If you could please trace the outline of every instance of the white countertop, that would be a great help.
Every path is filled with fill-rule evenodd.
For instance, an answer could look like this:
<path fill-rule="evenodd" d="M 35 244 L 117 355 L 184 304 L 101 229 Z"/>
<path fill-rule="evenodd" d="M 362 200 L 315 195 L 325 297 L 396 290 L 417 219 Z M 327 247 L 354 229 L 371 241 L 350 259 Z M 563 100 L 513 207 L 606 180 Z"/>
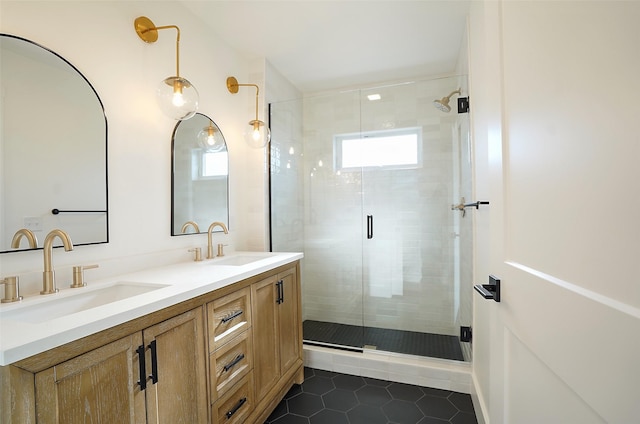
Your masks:
<path fill-rule="evenodd" d="M 32 295 L 19 302 L 0 304 L 0 365 L 7 365 L 53 348 L 204 294 L 303 258 L 303 253 L 235 252 L 227 256 L 199 262 L 187 262 L 153 268 L 97 281 L 89 281 L 86 287 L 74 289 L 60 287 L 59 293 L 48 295 Z M 42 308 L 48 304 L 55 307 L 54 301 L 112 285 L 116 282 L 129 282 L 143 284 L 161 284 L 166 286 L 143 294 L 40 322 L 28 322 L 15 317 L 20 309 L 32 307 L 39 304 Z M 246 257 L 257 256 L 257 260 L 241 266 L 215 265 L 234 257 Z"/>

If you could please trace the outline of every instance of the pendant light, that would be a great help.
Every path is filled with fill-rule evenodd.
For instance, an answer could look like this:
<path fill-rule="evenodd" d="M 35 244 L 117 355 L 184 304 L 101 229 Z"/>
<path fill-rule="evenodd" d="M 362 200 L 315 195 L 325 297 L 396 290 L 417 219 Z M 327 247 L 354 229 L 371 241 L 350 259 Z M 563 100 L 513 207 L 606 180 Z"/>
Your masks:
<path fill-rule="evenodd" d="M 206 152 L 218 152 L 224 149 L 225 145 L 226 145 L 223 137 L 218 127 L 212 122 L 214 121 L 209 120 L 209 125 L 205 127 L 198 133 L 197 138 L 200 145 Z"/>
<path fill-rule="evenodd" d="M 158 30 L 175 28 L 177 32 L 176 47 L 176 75 L 168 77 L 159 83 L 156 93 L 158 104 L 164 114 L 176 120 L 185 120 L 194 116 L 198 108 L 199 96 L 197 91 L 193 85 L 186 79 L 180 76 L 179 69 L 179 52 L 180 30 L 176 25 L 160 26 L 155 26 L 149 18 L 142 16 L 135 19 L 134 26 L 137 34 L 145 43 L 154 43 L 158 38 Z"/>
<path fill-rule="evenodd" d="M 244 133 L 245 142 L 250 146 L 254 148 L 263 148 L 270 142 L 270 131 L 263 121 L 258 120 L 258 115 L 259 87 L 255 84 L 239 84 L 235 77 L 232 76 L 227 78 L 226 84 L 230 93 L 235 94 L 239 91 L 239 86 L 251 86 L 256 88 L 255 113 L 255 119 L 249 122 L 249 126 Z"/>

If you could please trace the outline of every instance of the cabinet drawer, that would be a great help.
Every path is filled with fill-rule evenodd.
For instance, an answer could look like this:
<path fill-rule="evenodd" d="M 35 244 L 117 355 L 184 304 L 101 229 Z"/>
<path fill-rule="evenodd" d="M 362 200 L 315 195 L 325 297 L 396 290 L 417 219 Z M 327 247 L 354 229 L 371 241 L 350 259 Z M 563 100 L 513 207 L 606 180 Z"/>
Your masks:
<path fill-rule="evenodd" d="M 251 329 L 242 333 L 237 337 L 214 352 L 210 357 L 210 362 L 211 400 L 214 401 L 220 397 L 226 392 L 238 381 L 253 369 L 252 340 Z"/>
<path fill-rule="evenodd" d="M 246 419 L 253 410 L 254 406 L 253 379 L 253 373 L 249 372 L 245 377 L 220 399 L 212 405 L 212 419 L 214 424 L 229 424 L 244 423 Z"/>
<path fill-rule="evenodd" d="M 250 288 L 247 287 L 225 296 L 207 304 L 208 318 L 209 346 L 209 351 L 212 352 L 251 326 L 251 315 Z"/>

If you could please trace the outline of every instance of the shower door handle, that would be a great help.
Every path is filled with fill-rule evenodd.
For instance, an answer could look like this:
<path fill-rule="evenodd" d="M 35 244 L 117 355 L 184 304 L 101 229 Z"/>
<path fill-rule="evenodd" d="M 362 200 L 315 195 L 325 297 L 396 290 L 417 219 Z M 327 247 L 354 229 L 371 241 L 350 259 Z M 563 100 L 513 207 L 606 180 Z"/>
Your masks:
<path fill-rule="evenodd" d="M 373 237 L 373 216 L 371 215 L 367 215 L 367 239 L 372 239 Z"/>

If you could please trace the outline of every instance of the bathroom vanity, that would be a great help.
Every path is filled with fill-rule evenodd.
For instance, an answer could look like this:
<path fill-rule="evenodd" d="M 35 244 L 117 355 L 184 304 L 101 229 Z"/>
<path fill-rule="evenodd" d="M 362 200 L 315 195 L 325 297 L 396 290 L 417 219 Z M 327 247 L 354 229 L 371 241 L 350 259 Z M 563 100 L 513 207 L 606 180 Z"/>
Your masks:
<path fill-rule="evenodd" d="M 294 383 L 303 382 L 302 336 L 299 261 L 303 254 L 246 252 L 207 261 L 176 264 L 125 275 L 78 289 L 65 289 L 54 295 L 44 296 L 0 309 L 1 362 L 0 423 L 73 423 L 77 422 L 124 423 L 186 422 L 191 423 L 263 423 Z M 74 298 L 93 291 L 99 296 L 83 311 Z M 29 312 L 55 307 L 57 301 L 66 311 L 52 313 L 52 319 Z M 117 291 L 125 294 L 122 299 L 109 301 L 108 296 Z M 126 287 L 141 287 L 142 293 Z"/>

